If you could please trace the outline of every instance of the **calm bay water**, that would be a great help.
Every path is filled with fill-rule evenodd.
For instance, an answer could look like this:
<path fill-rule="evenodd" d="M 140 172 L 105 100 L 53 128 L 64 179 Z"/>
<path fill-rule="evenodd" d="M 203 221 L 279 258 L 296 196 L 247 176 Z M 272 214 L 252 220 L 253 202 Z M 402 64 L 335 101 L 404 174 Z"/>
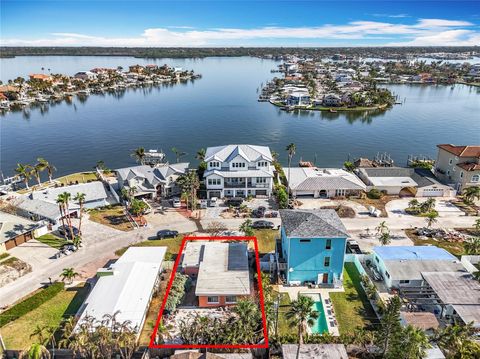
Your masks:
<path fill-rule="evenodd" d="M 0 59 L 0 77 L 2 81 L 50 68 L 51 72 L 70 74 L 95 67 L 111 67 L 153 63 L 164 64 L 191 69 L 203 75 L 201 79 L 184 84 L 144 89 L 131 89 L 120 95 L 91 95 L 83 103 L 76 97 L 72 104 L 63 103 L 50 106 L 46 109 L 30 109 L 28 113 L 14 112 L 0 118 L 0 168 L 6 176 L 12 174 L 17 163 L 33 163 L 37 157 L 44 157 L 58 168 L 56 175 L 91 169 L 98 160 L 104 160 L 109 167 L 114 168 L 135 164 L 129 153 L 139 145 L 149 149 L 163 149 L 170 161 L 176 160 L 170 148 L 175 147 L 188 153 L 183 159 L 196 163 L 194 157 L 197 150 L 203 147 L 232 143 L 246 143 L 267 145 L 280 154 L 280 161 L 287 163 L 285 146 L 293 141 L 297 146 L 297 154 L 294 160 L 316 160 L 317 166 L 340 166 L 348 157 L 373 156 L 378 152 L 389 152 L 397 164 L 404 165 L 409 154 L 436 156 L 436 143 L 480 144 L 480 89 L 458 85 L 453 89 L 447 86 L 421 86 L 393 85 L 388 87 L 405 103 L 385 112 L 375 113 L 330 113 L 310 112 L 286 113 L 267 103 L 257 103 L 257 88 L 275 75 L 269 72 L 278 63 L 254 58 L 163 59 L 148 60 L 125 57 L 53 57 L 19 57 L 11 59 Z"/>

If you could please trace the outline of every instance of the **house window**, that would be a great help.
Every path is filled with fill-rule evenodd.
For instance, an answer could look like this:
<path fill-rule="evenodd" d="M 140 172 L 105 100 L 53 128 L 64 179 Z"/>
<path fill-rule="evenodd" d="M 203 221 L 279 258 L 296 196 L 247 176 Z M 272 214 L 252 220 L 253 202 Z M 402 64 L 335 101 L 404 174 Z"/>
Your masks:
<path fill-rule="evenodd" d="M 329 250 L 330 248 L 331 250 L 331 239 L 327 239 L 326 241 L 326 245 L 325 249 Z"/>
<path fill-rule="evenodd" d="M 221 185 L 221 179 L 211 178 L 213 179 L 208 179 L 208 185 Z"/>
<path fill-rule="evenodd" d="M 400 284 L 408 284 L 411 282 L 408 280 L 400 280 Z"/>
<path fill-rule="evenodd" d="M 345 196 L 346 192 L 346 190 L 344 189 L 337 189 L 336 192 L 336 196 Z"/>
<path fill-rule="evenodd" d="M 257 183 L 261 183 L 265 184 L 266 182 L 266 178 L 264 177 L 257 177 L 256 180 Z"/>
<path fill-rule="evenodd" d="M 207 303 L 214 304 L 219 303 L 219 299 L 218 296 L 208 296 L 207 299 Z"/>
<path fill-rule="evenodd" d="M 463 178 L 464 174 L 463 170 L 460 174 L 460 178 Z"/>
<path fill-rule="evenodd" d="M 269 164 L 265 161 L 261 161 L 259 162 L 258 163 L 258 167 L 267 167 L 268 165 Z"/>
<path fill-rule="evenodd" d="M 471 179 L 471 182 L 479 182 L 480 180 L 480 175 L 473 175 Z"/>
<path fill-rule="evenodd" d="M 300 239 L 301 244 L 303 242 L 304 243 L 308 243 L 312 241 L 309 239 Z"/>
<path fill-rule="evenodd" d="M 225 302 L 230 304 L 231 303 L 236 303 L 237 301 L 236 296 L 226 296 L 225 301 Z"/>
<path fill-rule="evenodd" d="M 390 273 L 389 275 L 388 271 L 385 271 L 385 274 L 387 278 L 390 278 Z"/>
<path fill-rule="evenodd" d="M 242 163 L 232 163 L 232 167 L 235 168 L 243 168 L 245 167 L 245 163 L 241 162 Z"/>
<path fill-rule="evenodd" d="M 210 167 L 217 168 L 221 167 L 220 166 L 220 163 L 218 162 L 212 161 L 214 162 L 210 162 Z"/>
<path fill-rule="evenodd" d="M 330 257 L 325 257 L 324 260 L 324 267 L 329 267 L 330 265 Z"/>

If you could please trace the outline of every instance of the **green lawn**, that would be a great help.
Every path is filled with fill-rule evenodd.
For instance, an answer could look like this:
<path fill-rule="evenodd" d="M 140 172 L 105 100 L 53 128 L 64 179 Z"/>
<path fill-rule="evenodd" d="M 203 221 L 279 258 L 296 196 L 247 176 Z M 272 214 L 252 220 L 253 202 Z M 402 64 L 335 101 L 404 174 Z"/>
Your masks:
<path fill-rule="evenodd" d="M 159 240 L 149 240 L 142 242 L 137 243 L 131 246 L 138 247 L 148 247 L 167 246 L 167 254 L 165 258 L 167 260 L 172 259 L 173 256 L 177 255 L 180 250 L 181 243 L 183 239 L 183 235 L 176 236 L 178 237 Z M 118 256 L 121 256 L 130 246 L 118 250 L 114 253 Z"/>
<path fill-rule="evenodd" d="M 290 334 L 295 334 L 297 333 L 296 329 L 291 327 L 289 322 L 286 317 L 286 313 L 289 311 L 291 301 L 287 293 L 280 293 L 280 304 L 278 318 L 278 336 L 284 336 Z"/>
<path fill-rule="evenodd" d="M 360 284 L 360 274 L 353 263 L 345 263 L 345 267 L 343 277 L 344 292 L 331 292 L 330 295 L 334 308 L 337 321 L 339 325 L 340 334 L 354 334 L 357 327 L 367 327 L 376 320 L 375 314 Z"/>
<path fill-rule="evenodd" d="M 89 181 L 93 181 L 98 180 L 98 179 L 95 172 L 79 172 L 55 179 L 55 181 L 57 181 L 66 185 L 71 184 L 75 184 L 78 180 L 78 183 L 86 183 Z"/>
<path fill-rule="evenodd" d="M 5 253 L 7 252 L 0 254 L 0 261 L 9 257 L 9 253 Z"/>
<path fill-rule="evenodd" d="M 90 220 L 113 228 L 124 231 L 128 231 L 133 230 L 133 226 L 124 213 L 124 207 L 121 205 L 116 205 L 112 206 L 107 206 L 100 208 L 88 210 Z"/>
<path fill-rule="evenodd" d="M 56 236 L 50 233 L 48 233 L 44 235 L 36 238 L 36 240 L 37 240 L 42 243 L 57 249 L 60 249 L 61 247 L 69 242 L 64 238 Z"/>
<path fill-rule="evenodd" d="M 63 319 L 70 316 L 75 315 L 88 293 L 88 287 L 82 285 L 77 287 L 63 290 L 51 299 L 41 305 L 37 308 L 26 314 L 14 321 L 2 327 L 2 336 L 8 349 L 24 349 L 36 339 L 30 337 L 37 325 L 51 327 L 58 327 Z"/>
<path fill-rule="evenodd" d="M 264 230 L 254 230 L 255 234 L 254 235 L 257 239 L 259 252 L 260 254 L 265 253 L 267 253 L 275 250 L 275 240 L 279 235 L 279 234 L 278 230 L 262 229 Z"/>

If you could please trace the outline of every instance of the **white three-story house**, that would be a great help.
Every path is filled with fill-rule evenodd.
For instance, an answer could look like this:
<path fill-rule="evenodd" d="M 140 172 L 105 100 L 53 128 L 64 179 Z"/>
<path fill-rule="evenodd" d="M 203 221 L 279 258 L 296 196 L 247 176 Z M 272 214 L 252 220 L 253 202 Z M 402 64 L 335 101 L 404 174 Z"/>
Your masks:
<path fill-rule="evenodd" d="M 246 145 L 227 145 L 223 146 L 210 147 L 206 149 L 205 161 L 208 165 L 204 175 L 208 198 L 216 197 L 220 198 L 227 197 L 268 196 L 272 194 L 273 173 L 274 167 L 272 163 L 273 159 L 270 149 L 266 146 Z"/>

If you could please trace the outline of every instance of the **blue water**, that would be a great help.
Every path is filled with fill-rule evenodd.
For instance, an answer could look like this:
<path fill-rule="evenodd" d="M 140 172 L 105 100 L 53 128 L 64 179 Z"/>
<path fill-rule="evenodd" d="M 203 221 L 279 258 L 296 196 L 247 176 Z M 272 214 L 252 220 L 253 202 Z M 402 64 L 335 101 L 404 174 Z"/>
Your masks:
<path fill-rule="evenodd" d="M 311 328 L 312 333 L 317 334 L 321 334 L 325 332 L 328 332 L 328 327 L 324 310 L 323 306 L 321 301 L 316 301 L 313 306 L 314 310 L 318 311 L 319 315 L 318 319 L 316 319 L 314 324 Z"/>
<path fill-rule="evenodd" d="M 274 75 L 269 72 L 278 64 L 273 61 L 247 57 L 237 58 L 175 59 L 146 60 L 127 57 L 19 57 L 11 59 L 0 59 L 0 77 L 3 81 L 35 72 L 47 71 L 70 74 L 95 67 L 111 67 L 153 63 L 170 65 L 194 70 L 203 75 L 201 79 L 184 84 L 148 89 L 129 90 L 121 96 L 105 95 L 92 95 L 83 103 L 77 97 L 72 104 L 63 103 L 41 109 L 12 113 L 0 118 L 0 168 L 6 176 L 12 174 L 16 163 L 33 163 L 37 157 L 44 157 L 57 167 L 57 176 L 77 171 L 88 170 L 99 160 L 104 160 L 111 169 L 135 164 L 129 153 L 139 145 L 149 149 L 164 149 L 170 161 L 175 161 L 171 148 L 175 147 L 188 153 L 182 160 L 190 161 L 196 166 L 195 154 L 199 148 L 230 143 L 246 143 L 267 145 L 280 154 L 280 162 L 287 163 L 286 145 L 292 142 L 298 146 L 293 162 L 316 159 L 317 166 L 341 166 L 346 159 L 361 156 L 372 156 L 379 152 L 389 152 L 398 164 L 404 164 L 409 154 L 436 156 L 436 145 L 440 143 L 469 144 L 480 143 L 480 89 L 471 87 L 423 86 L 393 85 L 388 87 L 405 103 L 385 112 L 375 113 L 331 113 L 309 112 L 287 113 L 267 103 L 257 103 L 257 89 Z"/>

